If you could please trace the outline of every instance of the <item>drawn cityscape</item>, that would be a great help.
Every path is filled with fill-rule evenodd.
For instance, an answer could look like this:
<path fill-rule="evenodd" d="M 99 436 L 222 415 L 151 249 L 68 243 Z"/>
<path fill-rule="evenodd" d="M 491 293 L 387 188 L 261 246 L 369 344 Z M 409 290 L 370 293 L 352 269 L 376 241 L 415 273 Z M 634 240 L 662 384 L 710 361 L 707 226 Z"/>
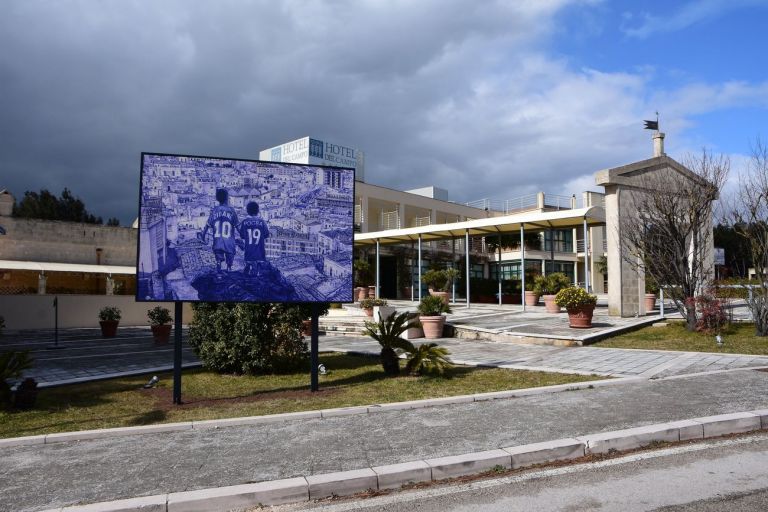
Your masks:
<path fill-rule="evenodd" d="M 170 155 L 142 154 L 137 300 L 148 301 L 319 302 L 351 302 L 354 193 L 354 170 L 350 169 L 280 163 Z M 241 239 L 229 270 L 217 262 L 210 235 L 202 239 L 213 208 L 217 205 L 217 189 L 227 191 L 227 202 L 234 210 L 239 223 L 248 217 L 247 205 L 256 202 L 259 207 L 258 216 L 267 223 L 269 235 L 263 242 L 267 260 L 246 267 Z"/>

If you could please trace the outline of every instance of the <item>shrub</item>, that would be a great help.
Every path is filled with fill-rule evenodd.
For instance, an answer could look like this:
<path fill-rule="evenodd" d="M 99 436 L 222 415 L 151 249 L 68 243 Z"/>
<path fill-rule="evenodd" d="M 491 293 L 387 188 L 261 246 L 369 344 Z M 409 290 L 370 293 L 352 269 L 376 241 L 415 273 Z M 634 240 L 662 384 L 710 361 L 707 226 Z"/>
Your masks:
<path fill-rule="evenodd" d="M 100 310 L 99 315 L 99 321 L 119 321 L 121 318 L 121 310 L 114 306 L 105 306 Z"/>
<path fill-rule="evenodd" d="M 423 298 L 418 307 L 419 313 L 424 316 L 439 316 L 445 313 L 450 313 L 451 309 L 449 305 L 444 302 L 441 297 L 429 295 Z"/>
<path fill-rule="evenodd" d="M 545 276 L 539 275 L 535 277 L 533 291 L 540 295 L 556 295 L 561 290 L 572 286 L 573 284 L 571 280 L 563 273 L 555 272 Z"/>
<path fill-rule="evenodd" d="M 729 323 L 728 315 L 725 306 L 725 301 L 716 298 L 710 295 L 697 296 L 694 302 L 698 315 L 695 328 L 697 332 L 714 333 L 718 332 Z M 690 297 L 687 302 L 691 304 Z"/>
<path fill-rule="evenodd" d="M 23 371 L 32 367 L 32 361 L 28 351 L 12 351 L 0 353 L 0 404 L 6 406 L 11 405 L 11 381 L 17 379 L 22 375 Z"/>
<path fill-rule="evenodd" d="M 581 307 L 581 306 L 596 305 L 597 299 L 596 295 L 590 294 L 584 289 L 571 286 L 563 289 L 558 292 L 555 297 L 555 302 L 558 306 L 566 308 L 566 310 Z"/>
<path fill-rule="evenodd" d="M 448 292 L 453 281 L 458 275 L 458 270 L 451 268 L 447 269 L 432 269 L 426 272 L 422 277 L 422 282 L 439 291 Z"/>
<path fill-rule="evenodd" d="M 300 306 L 283 304 L 194 303 L 195 316 L 189 331 L 189 342 L 202 362 L 204 367 L 222 373 L 247 374 L 281 373 L 306 367 L 308 363 L 308 348 L 301 333 L 304 312 Z"/>
<path fill-rule="evenodd" d="M 386 299 L 367 298 L 360 301 L 360 307 L 363 309 L 369 309 L 375 306 L 379 307 L 388 305 Z"/>
<path fill-rule="evenodd" d="M 170 310 L 161 306 L 156 306 L 155 308 L 148 310 L 147 314 L 151 325 L 155 326 L 168 324 L 173 320 L 170 314 Z"/>
<path fill-rule="evenodd" d="M 314 304 L 309 303 L 305 303 L 296 305 L 299 309 L 304 320 L 311 319 L 313 306 L 317 308 L 318 312 L 318 316 L 324 316 L 328 314 L 329 310 L 332 305 L 329 303 L 321 303 L 319 302 Z M 341 306 L 339 303 L 339 309 Z"/>

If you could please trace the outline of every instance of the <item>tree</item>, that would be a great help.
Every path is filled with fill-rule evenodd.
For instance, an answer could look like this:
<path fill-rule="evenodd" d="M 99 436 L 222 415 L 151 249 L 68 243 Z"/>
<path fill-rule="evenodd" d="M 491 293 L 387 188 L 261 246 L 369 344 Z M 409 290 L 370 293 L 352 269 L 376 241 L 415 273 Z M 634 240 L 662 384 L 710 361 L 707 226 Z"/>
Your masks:
<path fill-rule="evenodd" d="M 665 293 L 675 304 L 686 320 L 688 330 L 694 330 L 697 322 L 695 303 L 692 299 L 702 291 L 712 279 L 711 262 L 713 203 L 719 198 L 719 192 L 727 177 L 730 167 L 729 159 L 723 155 L 715 156 L 703 149 L 701 156 L 689 155 L 683 163 L 688 170 L 652 171 L 638 177 L 638 187 L 627 199 L 638 214 L 623 216 L 620 222 L 620 235 L 622 246 L 622 257 L 631 267 L 648 276 L 664 287 Z"/>
<path fill-rule="evenodd" d="M 746 172 L 740 178 L 738 204 L 733 211 L 734 229 L 748 244 L 749 255 L 754 268 L 757 284 L 752 286 L 751 292 L 747 298 L 747 305 L 754 317 L 756 336 L 768 336 L 768 147 L 758 138 L 753 146 Z"/>
<path fill-rule="evenodd" d="M 60 198 L 43 188 L 39 193 L 26 190 L 23 198 L 13 207 L 13 216 L 17 217 L 78 222 L 93 224 L 103 224 L 102 217 L 97 217 L 87 211 L 82 200 L 74 196 L 68 188 L 64 188 Z"/>
<path fill-rule="evenodd" d="M 106 223 L 107 226 L 118 227 L 120 226 L 120 220 L 114 217 L 112 217 L 108 219 Z"/>

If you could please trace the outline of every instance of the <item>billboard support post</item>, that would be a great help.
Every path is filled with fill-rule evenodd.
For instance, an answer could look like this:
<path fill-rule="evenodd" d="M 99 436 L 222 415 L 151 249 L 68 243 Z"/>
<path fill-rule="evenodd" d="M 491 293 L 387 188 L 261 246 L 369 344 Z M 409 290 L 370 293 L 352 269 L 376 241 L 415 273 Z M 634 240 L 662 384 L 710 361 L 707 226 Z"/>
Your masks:
<path fill-rule="evenodd" d="M 313 303 L 311 307 L 311 356 L 311 391 L 315 392 L 319 390 L 319 379 L 318 375 L 319 369 L 318 341 L 319 321 L 319 307 L 317 303 Z"/>
<path fill-rule="evenodd" d="M 182 339 L 182 309 L 183 303 L 179 301 L 175 301 L 174 326 L 174 346 L 173 401 L 174 404 L 178 405 L 182 404 L 181 393 Z"/>

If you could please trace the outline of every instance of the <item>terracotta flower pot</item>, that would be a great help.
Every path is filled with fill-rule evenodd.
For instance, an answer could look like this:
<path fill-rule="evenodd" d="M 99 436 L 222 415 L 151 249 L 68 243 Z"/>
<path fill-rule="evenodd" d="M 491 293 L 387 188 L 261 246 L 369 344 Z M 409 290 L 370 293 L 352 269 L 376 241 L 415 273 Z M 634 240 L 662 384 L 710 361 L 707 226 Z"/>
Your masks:
<path fill-rule="evenodd" d="M 595 305 L 584 305 L 577 307 L 567 309 L 570 328 L 588 328 L 592 327 L 592 321 Z"/>
<path fill-rule="evenodd" d="M 106 338 L 115 337 L 118 329 L 119 321 L 107 320 L 109 321 L 101 321 L 99 322 L 101 329 L 102 337 Z"/>
<path fill-rule="evenodd" d="M 368 291 L 367 287 L 358 287 L 354 290 L 356 290 L 356 297 L 358 301 L 365 299 L 368 295 Z"/>
<path fill-rule="evenodd" d="M 525 290 L 525 302 L 526 306 L 533 306 L 537 305 L 539 298 L 538 294 L 535 293 L 537 292 Z"/>
<path fill-rule="evenodd" d="M 373 309 L 372 307 L 370 308 L 363 308 L 363 310 L 367 316 L 372 317 L 373 317 Z"/>
<path fill-rule="evenodd" d="M 443 329 L 445 321 L 445 316 L 442 315 L 438 316 L 425 316 L 421 315 L 420 320 L 424 334 L 425 339 L 434 339 L 442 337 Z"/>
<path fill-rule="evenodd" d="M 645 294 L 644 298 L 645 308 L 646 312 L 650 312 L 654 310 L 656 307 L 656 295 L 652 293 L 648 293 L 650 294 Z"/>
<path fill-rule="evenodd" d="M 449 292 L 437 291 L 430 291 L 430 295 L 437 296 L 441 298 L 446 305 L 450 304 L 449 303 Z"/>
<path fill-rule="evenodd" d="M 555 302 L 556 295 L 543 295 L 542 298 L 544 302 L 546 309 L 547 313 L 560 313 L 561 309 Z"/>
<path fill-rule="evenodd" d="M 160 325 L 152 325 L 151 329 L 155 343 L 167 343 L 169 342 L 172 325 L 170 324 L 164 324 Z"/>

